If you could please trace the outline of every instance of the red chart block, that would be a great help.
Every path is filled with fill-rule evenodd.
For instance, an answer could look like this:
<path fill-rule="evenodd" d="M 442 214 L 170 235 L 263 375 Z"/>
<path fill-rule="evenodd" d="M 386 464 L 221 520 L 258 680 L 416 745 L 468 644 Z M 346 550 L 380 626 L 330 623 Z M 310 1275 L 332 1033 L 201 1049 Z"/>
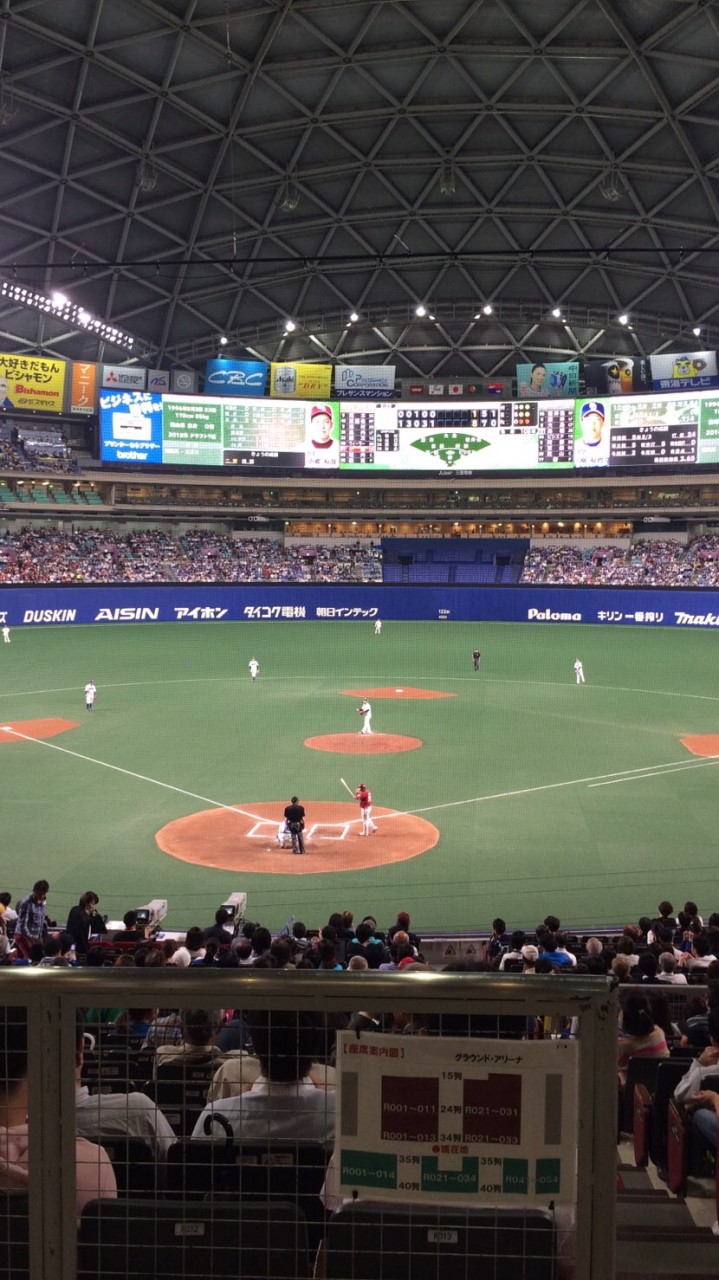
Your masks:
<path fill-rule="evenodd" d="M 508 1074 L 489 1074 L 486 1080 L 476 1079 L 464 1080 L 463 1091 L 464 1112 L 463 1117 L 463 1141 L 468 1142 L 496 1143 L 506 1145 L 519 1145 L 521 1136 L 522 1076 Z"/>
<path fill-rule="evenodd" d="M 381 1115 L 382 1140 L 436 1142 L 438 1137 L 439 1111 L 439 1082 L 438 1078 L 382 1076 Z"/>

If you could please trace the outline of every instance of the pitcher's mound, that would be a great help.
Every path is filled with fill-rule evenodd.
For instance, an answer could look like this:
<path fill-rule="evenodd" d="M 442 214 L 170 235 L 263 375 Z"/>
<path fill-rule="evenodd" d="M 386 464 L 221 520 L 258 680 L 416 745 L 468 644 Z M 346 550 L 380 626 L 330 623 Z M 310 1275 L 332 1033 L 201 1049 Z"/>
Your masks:
<path fill-rule="evenodd" d="M 420 688 L 401 685 L 397 687 L 393 686 L 361 689 L 342 690 L 342 695 L 379 700 L 386 699 L 421 700 L 447 698 L 456 697 L 455 693 Z"/>
<path fill-rule="evenodd" d="M 715 757 L 719 756 L 719 734 L 709 734 L 705 735 L 692 735 L 681 739 L 682 745 L 691 753 L 696 756 L 705 757 Z"/>
<path fill-rule="evenodd" d="M 381 733 L 363 734 L 357 733 L 323 735 L 306 739 L 304 745 L 312 749 L 332 753 L 359 755 L 363 756 L 368 755 L 397 753 L 415 750 L 423 745 L 422 740 L 414 737 Z"/>
<path fill-rule="evenodd" d="M 42 740 L 54 737 L 78 727 L 80 723 L 58 718 L 49 718 L 24 721 L 6 722 L 0 723 L 0 743 L 20 743 L 26 738 L 31 738 L 35 740 Z"/>
<path fill-rule="evenodd" d="M 157 832 L 155 840 L 161 850 L 185 862 L 240 873 L 295 875 L 356 871 L 411 859 L 434 847 L 439 838 L 439 831 L 422 817 L 374 806 L 371 818 L 379 830 L 370 836 L 362 836 L 358 805 L 347 802 L 318 802 L 301 797 L 306 810 L 305 856 L 293 855 L 291 848 L 279 849 L 276 833 L 287 802 L 249 802 L 241 807 L 203 811 L 174 820 Z"/>

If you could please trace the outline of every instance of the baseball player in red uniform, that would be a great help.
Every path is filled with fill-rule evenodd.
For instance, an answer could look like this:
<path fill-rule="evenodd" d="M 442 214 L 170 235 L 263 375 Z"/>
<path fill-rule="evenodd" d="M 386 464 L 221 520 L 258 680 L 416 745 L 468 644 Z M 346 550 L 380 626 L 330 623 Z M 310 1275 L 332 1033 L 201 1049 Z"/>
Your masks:
<path fill-rule="evenodd" d="M 365 836 L 376 832 L 378 828 L 371 820 L 372 806 L 372 800 L 371 793 L 365 783 L 360 783 L 356 789 L 354 794 L 359 803 L 361 817 L 362 819 L 362 830 L 359 834 Z"/>

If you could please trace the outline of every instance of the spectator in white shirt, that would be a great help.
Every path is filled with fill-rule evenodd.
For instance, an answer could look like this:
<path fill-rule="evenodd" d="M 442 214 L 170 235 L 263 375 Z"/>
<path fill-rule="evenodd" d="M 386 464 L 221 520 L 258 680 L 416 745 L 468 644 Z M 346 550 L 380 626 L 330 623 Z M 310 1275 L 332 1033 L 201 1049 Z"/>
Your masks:
<path fill-rule="evenodd" d="M 664 983 L 679 985 L 687 985 L 687 978 L 683 972 L 678 971 L 678 964 L 677 959 L 673 952 L 662 952 L 658 958 L 658 966 L 657 981 Z"/>

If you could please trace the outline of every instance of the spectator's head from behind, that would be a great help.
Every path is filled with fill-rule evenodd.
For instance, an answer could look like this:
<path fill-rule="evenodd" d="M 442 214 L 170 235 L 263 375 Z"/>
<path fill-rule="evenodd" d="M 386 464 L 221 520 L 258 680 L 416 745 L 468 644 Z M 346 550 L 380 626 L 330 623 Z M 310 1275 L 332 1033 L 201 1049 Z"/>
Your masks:
<path fill-rule="evenodd" d="M 24 1007 L 2 1006 L 0 1010 L 0 1126 L 7 1128 L 25 1122 L 27 1107 L 27 1015 Z"/>
<path fill-rule="evenodd" d="M 204 939 L 202 929 L 197 926 L 193 926 L 187 932 L 185 940 L 185 946 L 189 952 L 197 952 L 202 949 Z"/>
<path fill-rule="evenodd" d="M 526 936 L 524 930 L 514 930 L 511 936 L 511 950 L 517 952 L 521 952 L 522 947 L 526 944 Z"/>
<path fill-rule="evenodd" d="M 692 951 L 695 957 L 702 959 L 711 954 L 711 945 L 708 938 L 704 934 L 694 938 L 692 944 Z"/>
<path fill-rule="evenodd" d="M 658 956 L 658 969 L 659 973 L 669 975 L 674 974 L 677 968 L 677 960 L 673 952 L 665 951 Z"/>
<path fill-rule="evenodd" d="M 523 972 L 534 972 L 539 956 L 538 948 L 534 945 L 530 944 L 526 944 L 521 949 L 521 953 L 523 964 Z"/>
<path fill-rule="evenodd" d="M 292 926 L 292 936 L 297 942 L 307 938 L 307 932 L 306 925 L 301 921 L 296 921 Z"/>
<path fill-rule="evenodd" d="M 256 928 L 252 936 L 252 942 L 253 952 L 258 956 L 269 952 L 271 947 L 272 939 L 271 935 L 268 929 L 260 926 Z"/>
<path fill-rule="evenodd" d="M 674 915 L 674 909 L 672 903 L 667 900 L 663 900 L 658 905 L 659 916 L 665 920 L 670 920 Z"/>
<path fill-rule="evenodd" d="M 500 938 L 506 933 L 506 922 L 500 917 L 496 917 L 492 923 L 492 933 L 495 938 Z"/>
<path fill-rule="evenodd" d="M 373 936 L 374 931 L 372 925 L 368 922 L 363 922 L 358 925 L 356 931 L 356 939 L 361 945 L 365 946 Z"/>
<path fill-rule="evenodd" d="M 396 926 L 397 928 L 406 932 L 409 928 L 410 924 L 410 916 L 408 912 L 404 911 L 400 911 L 397 913 Z"/>
<path fill-rule="evenodd" d="M 638 972 L 642 975 L 643 980 L 647 981 L 652 980 L 656 977 L 658 966 L 657 956 L 650 952 L 645 952 L 639 956 L 637 967 Z"/>
<path fill-rule="evenodd" d="M 32 894 L 36 903 L 41 903 L 46 900 L 49 890 L 49 883 L 45 880 L 39 880 L 33 885 Z"/>
<path fill-rule="evenodd" d="M 601 940 L 595 937 L 591 937 L 587 940 L 586 947 L 586 952 L 588 957 L 597 956 L 601 956 L 603 948 Z"/>
<path fill-rule="evenodd" d="M 183 1009 L 181 1018 L 183 1038 L 186 1044 L 199 1048 L 210 1046 L 214 1041 L 219 1025 L 219 1020 L 213 1011 L 198 1009 Z"/>
<path fill-rule="evenodd" d="M 251 1034 L 253 1047 L 260 1064 L 262 1075 L 269 1080 L 277 1082 L 293 1082 L 302 1080 L 308 1073 L 313 1062 L 322 1051 L 321 1016 L 311 1012 L 275 1011 L 270 1012 L 254 1012 L 246 1014 L 246 1022 Z"/>
<path fill-rule="evenodd" d="M 622 1029 L 626 1035 L 637 1037 L 644 1037 L 650 1035 L 655 1025 L 655 1021 L 650 1002 L 646 994 L 642 991 L 634 987 L 630 987 L 621 996 L 621 1017 Z"/>
<path fill-rule="evenodd" d="M 347 967 L 348 971 L 355 972 L 368 970 L 369 966 L 366 957 L 359 955 L 354 955 L 349 961 Z"/>
<path fill-rule="evenodd" d="M 555 915 L 547 915 L 544 920 L 544 926 L 549 932 L 555 934 L 560 928 L 560 919 Z"/>
<path fill-rule="evenodd" d="M 123 924 L 125 929 L 129 931 L 134 930 L 137 925 L 137 912 L 134 910 L 127 910 L 123 917 Z"/>

